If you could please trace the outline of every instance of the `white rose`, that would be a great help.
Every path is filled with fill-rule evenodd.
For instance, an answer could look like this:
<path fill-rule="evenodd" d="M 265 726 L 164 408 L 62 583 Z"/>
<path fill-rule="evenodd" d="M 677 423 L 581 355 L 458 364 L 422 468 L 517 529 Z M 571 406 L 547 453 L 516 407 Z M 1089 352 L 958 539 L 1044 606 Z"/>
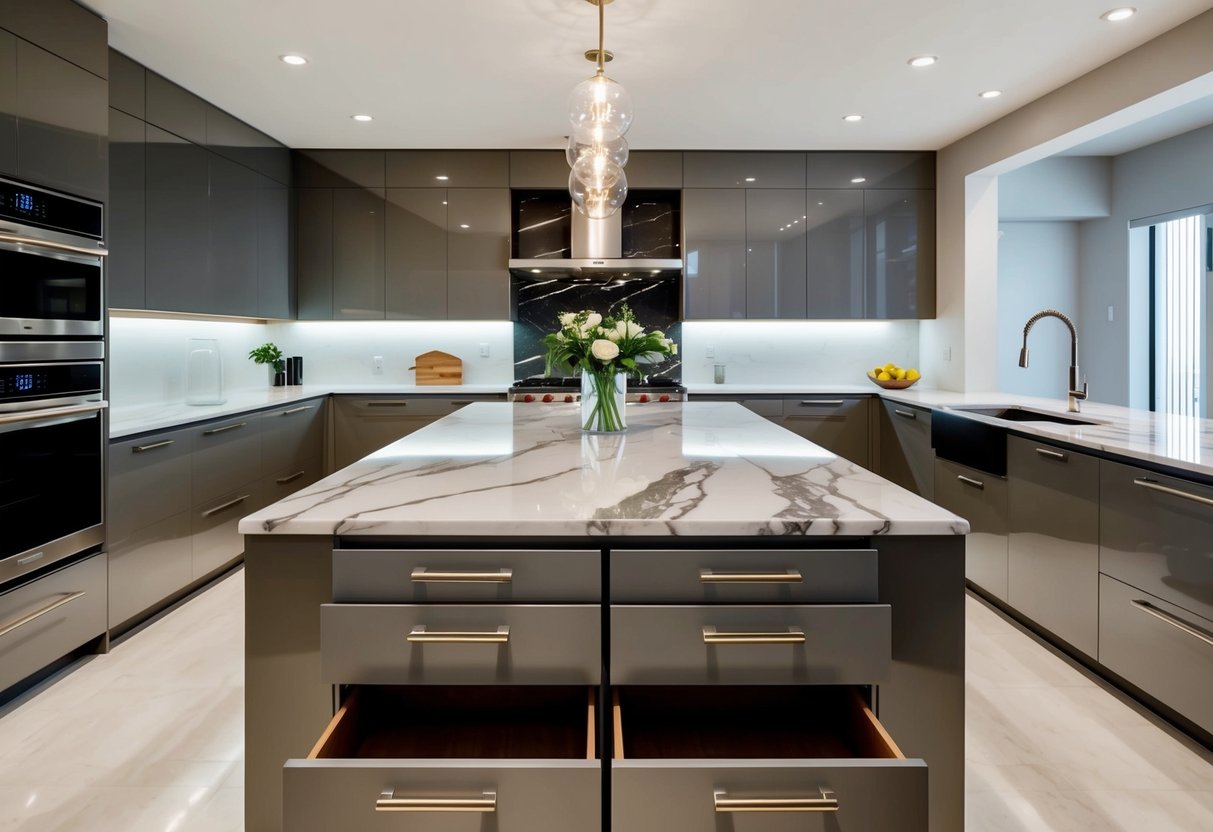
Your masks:
<path fill-rule="evenodd" d="M 562 327 L 567 327 L 572 325 L 576 317 L 576 313 L 567 312 L 559 314 L 558 319 Z"/>
<path fill-rule="evenodd" d="M 602 361 L 610 361 L 618 357 L 620 350 L 617 344 L 612 341 L 604 339 L 597 339 L 591 343 L 591 352 L 594 357 Z"/>
<path fill-rule="evenodd" d="M 592 311 L 588 315 L 583 325 L 583 329 L 587 330 L 587 331 L 599 326 L 603 320 L 601 315 Z"/>
<path fill-rule="evenodd" d="M 621 338 L 633 338 L 643 334 L 643 328 L 639 325 L 632 321 L 621 320 L 616 323 L 614 331 L 618 333 Z"/>
<path fill-rule="evenodd" d="M 651 334 L 656 337 L 660 339 L 665 340 L 665 333 L 660 330 L 653 330 Z"/>
<path fill-rule="evenodd" d="M 610 340 L 614 342 L 618 342 L 623 336 L 616 330 L 612 330 L 606 333 L 606 337 Z"/>

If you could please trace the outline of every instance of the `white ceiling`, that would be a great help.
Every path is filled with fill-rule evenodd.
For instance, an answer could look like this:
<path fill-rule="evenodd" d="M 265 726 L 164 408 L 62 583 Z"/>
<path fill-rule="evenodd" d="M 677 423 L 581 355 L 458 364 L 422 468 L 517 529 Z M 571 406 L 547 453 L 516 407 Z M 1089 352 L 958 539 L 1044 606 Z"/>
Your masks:
<path fill-rule="evenodd" d="M 628 141 L 638 149 L 939 149 L 1213 6 L 1211 0 L 1129 0 L 1140 12 L 1128 21 L 1111 25 L 1098 17 L 1118 0 L 619 0 L 606 7 L 606 47 L 617 55 L 607 72 L 631 92 L 637 114 Z M 583 0 L 83 0 L 109 20 L 111 45 L 292 147 L 559 148 L 567 131 L 565 100 L 572 86 L 593 73 L 581 53 L 597 44 L 597 8 Z M 920 53 L 940 55 L 938 65 L 912 70 L 905 62 Z M 304 68 L 288 68 L 277 56 L 294 51 L 311 60 Z M 1004 89 L 999 99 L 980 100 L 978 91 Z M 370 124 L 354 123 L 351 113 L 373 113 Z M 859 124 L 843 123 L 843 114 L 864 113 Z"/>

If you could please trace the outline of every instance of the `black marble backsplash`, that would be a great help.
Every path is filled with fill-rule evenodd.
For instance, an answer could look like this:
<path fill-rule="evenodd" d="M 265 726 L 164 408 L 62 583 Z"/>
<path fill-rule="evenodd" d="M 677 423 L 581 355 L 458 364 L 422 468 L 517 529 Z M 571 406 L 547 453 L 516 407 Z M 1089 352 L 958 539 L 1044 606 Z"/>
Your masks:
<path fill-rule="evenodd" d="M 514 325 L 515 378 L 543 375 L 545 350 L 543 336 L 559 329 L 558 314 L 588 309 L 609 317 L 624 303 L 631 307 L 637 321 L 648 330 L 659 329 L 681 346 L 679 307 L 681 271 L 667 271 L 660 274 L 626 278 L 588 277 L 565 277 L 553 278 L 525 273 L 511 273 L 511 297 Z M 681 354 L 649 366 L 646 374 L 681 380 Z M 553 367 L 553 375 L 569 375 L 567 368 Z"/>

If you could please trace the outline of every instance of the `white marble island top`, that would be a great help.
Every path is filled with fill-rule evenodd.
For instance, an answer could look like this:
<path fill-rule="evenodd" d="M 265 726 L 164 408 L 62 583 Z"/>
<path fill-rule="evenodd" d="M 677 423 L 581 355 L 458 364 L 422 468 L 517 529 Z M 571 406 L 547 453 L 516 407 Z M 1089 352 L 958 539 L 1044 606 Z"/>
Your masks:
<path fill-rule="evenodd" d="M 410 435 L 274 505 L 241 520 L 239 531 L 245 534 L 432 536 L 791 536 L 948 535 L 968 533 L 967 522 L 733 403 L 688 402 L 628 408 L 629 429 L 622 435 L 582 434 L 576 404 L 537 408 L 501 403 L 474 403 Z"/>

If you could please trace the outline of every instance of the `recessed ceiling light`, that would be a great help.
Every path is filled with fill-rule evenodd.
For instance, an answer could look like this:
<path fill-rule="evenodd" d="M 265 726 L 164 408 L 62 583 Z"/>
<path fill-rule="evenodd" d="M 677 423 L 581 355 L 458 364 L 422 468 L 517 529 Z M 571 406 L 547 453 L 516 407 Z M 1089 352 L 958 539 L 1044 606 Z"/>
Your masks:
<path fill-rule="evenodd" d="M 849 114 L 845 116 L 844 115 L 843 120 L 847 122 L 858 122 L 864 119 L 861 114 Z"/>
<path fill-rule="evenodd" d="M 855 177 L 850 180 L 852 184 L 857 184 L 861 183 L 866 182 L 866 177 Z"/>
<path fill-rule="evenodd" d="M 752 182 L 756 181 L 756 177 L 746 177 L 744 181 L 747 182 Z"/>
<path fill-rule="evenodd" d="M 467 224 L 460 224 L 460 228 L 463 229 L 469 229 L 471 225 Z"/>
<path fill-rule="evenodd" d="M 352 119 L 359 122 L 369 122 L 373 120 L 373 116 L 366 114 L 356 114 L 351 116 Z"/>
<path fill-rule="evenodd" d="M 998 90 L 987 90 L 979 93 L 979 97 L 985 99 L 992 99 L 1001 96 L 1002 91 Z"/>
<path fill-rule="evenodd" d="M 1136 8 L 1132 7 L 1120 7 L 1108 11 L 1101 15 L 1101 19 L 1111 22 L 1116 22 L 1128 19 L 1136 13 Z"/>
<path fill-rule="evenodd" d="M 925 67 L 930 66 L 938 62 L 938 57 L 931 55 L 924 55 L 915 57 L 909 60 L 908 64 L 913 67 Z"/>
<path fill-rule="evenodd" d="M 286 54 L 280 56 L 280 60 L 285 63 L 292 66 L 301 66 L 307 64 L 308 62 L 306 58 L 300 55 L 294 54 Z"/>
<path fill-rule="evenodd" d="M 434 179 L 441 181 L 445 181 L 449 180 L 449 176 L 447 175 L 437 175 Z"/>

